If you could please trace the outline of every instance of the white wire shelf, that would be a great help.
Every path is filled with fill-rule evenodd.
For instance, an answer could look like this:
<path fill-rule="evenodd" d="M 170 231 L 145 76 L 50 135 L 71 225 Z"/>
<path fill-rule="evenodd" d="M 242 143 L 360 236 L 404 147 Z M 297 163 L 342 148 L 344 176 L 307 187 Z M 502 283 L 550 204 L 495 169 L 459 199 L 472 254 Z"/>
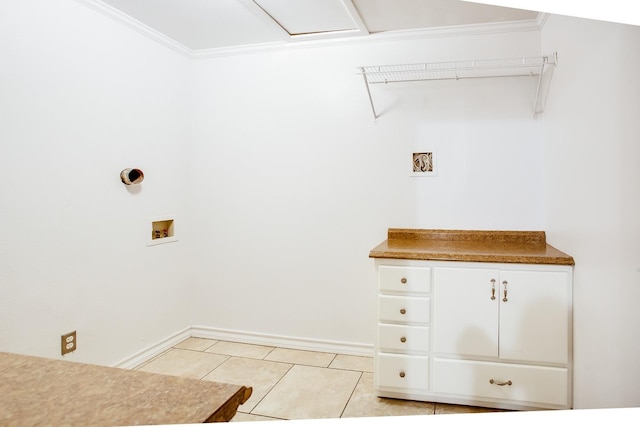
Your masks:
<path fill-rule="evenodd" d="M 542 111 L 544 103 L 541 103 L 542 77 L 551 66 L 551 69 L 557 65 L 557 53 L 548 56 L 490 60 L 474 60 L 450 62 L 406 64 L 398 65 L 384 65 L 359 67 L 359 73 L 363 75 L 374 116 L 378 118 L 371 94 L 370 85 L 404 82 L 411 82 L 435 80 L 451 80 L 485 78 L 514 77 L 538 77 L 538 84 L 536 90 L 534 108 L 534 116 Z"/>

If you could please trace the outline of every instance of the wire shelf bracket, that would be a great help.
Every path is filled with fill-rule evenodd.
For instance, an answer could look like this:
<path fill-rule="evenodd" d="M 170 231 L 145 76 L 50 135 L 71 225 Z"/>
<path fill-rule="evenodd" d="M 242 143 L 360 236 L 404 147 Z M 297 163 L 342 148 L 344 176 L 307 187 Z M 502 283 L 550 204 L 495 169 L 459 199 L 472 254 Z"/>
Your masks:
<path fill-rule="evenodd" d="M 372 97 L 371 85 L 404 82 L 413 82 L 435 80 L 452 80 L 486 78 L 515 77 L 537 77 L 537 82 L 534 95 L 533 112 L 533 118 L 543 112 L 553 72 L 558 63 L 557 52 L 547 56 L 492 60 L 474 60 L 451 62 L 427 63 L 397 65 L 369 66 L 358 67 L 358 74 L 362 74 L 373 115 L 376 120 L 379 116 Z"/>

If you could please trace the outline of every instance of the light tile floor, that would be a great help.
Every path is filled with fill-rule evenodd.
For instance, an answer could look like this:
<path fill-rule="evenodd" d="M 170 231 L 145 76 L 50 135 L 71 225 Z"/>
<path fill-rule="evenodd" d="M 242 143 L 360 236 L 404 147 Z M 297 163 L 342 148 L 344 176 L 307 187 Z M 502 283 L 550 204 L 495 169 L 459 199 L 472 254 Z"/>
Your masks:
<path fill-rule="evenodd" d="M 494 409 L 380 398 L 373 391 L 373 358 L 330 353 L 308 351 L 198 338 L 189 338 L 135 369 L 143 371 L 249 386 L 253 388 L 252 396 L 241 406 L 232 421 L 292 420 L 330 418 L 394 416 L 499 411 Z"/>

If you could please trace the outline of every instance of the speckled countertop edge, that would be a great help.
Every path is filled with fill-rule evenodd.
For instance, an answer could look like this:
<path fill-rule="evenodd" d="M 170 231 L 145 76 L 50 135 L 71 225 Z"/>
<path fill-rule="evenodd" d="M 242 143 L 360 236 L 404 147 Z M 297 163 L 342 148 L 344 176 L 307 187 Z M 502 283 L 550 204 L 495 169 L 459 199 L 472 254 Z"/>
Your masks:
<path fill-rule="evenodd" d="M 389 228 L 388 233 L 388 238 L 369 252 L 369 258 L 379 258 L 476 262 L 566 265 L 575 265 L 574 258 L 546 243 L 546 235 L 544 231 L 465 230 L 421 229 L 409 229 Z"/>
<path fill-rule="evenodd" d="M 0 352 L 0 425 L 37 425 L 98 426 L 201 423 L 221 412 L 227 414 L 229 419 L 248 394 L 244 386 L 107 367 L 54 359 Z"/>

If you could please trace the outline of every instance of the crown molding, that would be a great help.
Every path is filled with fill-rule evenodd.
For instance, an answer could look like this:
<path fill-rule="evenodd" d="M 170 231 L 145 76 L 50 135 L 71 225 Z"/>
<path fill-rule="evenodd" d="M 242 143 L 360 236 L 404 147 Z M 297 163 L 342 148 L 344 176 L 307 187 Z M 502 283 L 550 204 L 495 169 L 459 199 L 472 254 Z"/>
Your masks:
<path fill-rule="evenodd" d="M 537 31 L 541 30 L 549 15 L 545 13 L 539 13 L 536 19 L 517 21 L 439 27 L 415 30 L 401 30 L 376 33 L 344 35 L 340 37 L 315 39 L 292 39 L 275 42 L 219 48 L 193 50 L 138 21 L 99 0 L 74 0 L 88 7 L 183 55 L 191 59 L 206 59 L 239 55 L 271 52 L 280 50 L 301 49 L 371 43 L 403 41 L 420 39 L 478 35 L 510 32 Z"/>
<path fill-rule="evenodd" d="M 550 15 L 551 14 L 547 13 L 539 12 L 536 20 L 540 29 L 542 29 Z"/>
<path fill-rule="evenodd" d="M 342 46 L 352 44 L 359 44 L 402 41 L 422 39 L 477 35 L 512 32 L 533 31 L 539 31 L 546 20 L 546 16 L 542 21 L 539 15 L 548 15 L 539 13 L 536 19 L 517 21 L 508 21 L 496 23 L 449 26 L 415 30 L 402 30 L 377 33 L 372 33 L 365 35 L 354 35 L 337 38 L 329 38 L 313 40 L 285 41 L 261 44 L 197 50 L 192 52 L 192 59 L 205 59 L 237 55 L 260 53 L 266 53 L 270 51 L 319 47 Z"/>
<path fill-rule="evenodd" d="M 77 2 L 103 15 L 108 17 L 121 24 L 151 39 L 160 44 L 191 59 L 194 51 L 150 27 L 134 19 L 115 8 L 98 0 L 74 0 Z"/>

